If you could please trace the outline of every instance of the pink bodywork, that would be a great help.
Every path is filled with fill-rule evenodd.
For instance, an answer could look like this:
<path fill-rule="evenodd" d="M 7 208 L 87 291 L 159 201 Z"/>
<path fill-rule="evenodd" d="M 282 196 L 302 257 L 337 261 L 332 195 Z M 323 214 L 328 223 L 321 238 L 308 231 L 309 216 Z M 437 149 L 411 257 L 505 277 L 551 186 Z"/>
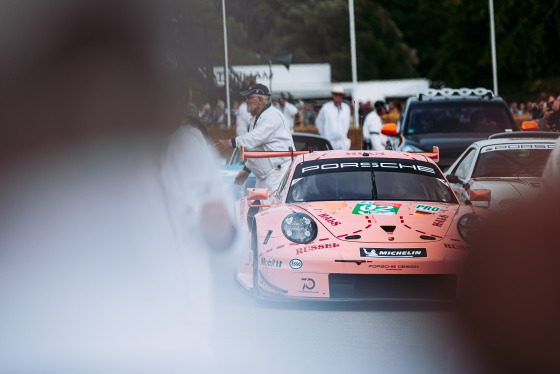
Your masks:
<path fill-rule="evenodd" d="M 457 232 L 457 220 L 466 213 L 488 214 L 485 210 L 462 204 L 413 201 L 376 201 L 371 203 L 392 205 L 393 214 L 353 214 L 354 210 L 359 201 L 336 201 L 289 203 L 277 200 L 271 207 L 263 208 L 255 216 L 257 229 L 259 288 L 267 294 L 290 298 L 330 299 L 329 274 L 459 274 L 462 264 L 468 251 L 468 245 Z M 281 226 L 284 218 L 292 212 L 304 212 L 315 220 L 318 230 L 317 239 L 307 244 L 293 243 L 283 235 Z M 327 151 L 298 156 L 293 161 L 288 181 L 292 178 L 296 165 L 305 160 L 358 157 L 411 159 L 435 163 L 423 155 L 391 151 L 367 152 L 368 156 L 364 156 L 364 151 Z M 411 248 L 426 248 L 427 258 L 386 258 L 373 255 L 369 257 L 360 257 L 360 247 L 379 248 L 406 256 Z M 238 267 L 237 280 L 248 289 L 253 288 L 253 251 L 249 248 L 242 264 Z M 238 218 L 247 231 L 247 199 L 243 198 L 236 203 Z M 358 234 L 360 239 L 351 239 Z"/>

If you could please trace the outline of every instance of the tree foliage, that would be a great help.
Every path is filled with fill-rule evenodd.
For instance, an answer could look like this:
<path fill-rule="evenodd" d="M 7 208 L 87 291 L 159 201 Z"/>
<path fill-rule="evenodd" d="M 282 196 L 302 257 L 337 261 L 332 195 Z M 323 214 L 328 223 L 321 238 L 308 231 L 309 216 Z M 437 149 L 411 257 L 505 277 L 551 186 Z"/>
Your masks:
<path fill-rule="evenodd" d="M 348 0 L 271 0 L 265 1 L 239 0 L 230 3 L 228 10 L 237 20 L 243 23 L 247 32 L 247 49 L 274 56 L 281 56 L 293 52 L 295 63 L 329 62 L 332 68 L 333 80 L 346 81 L 351 80 L 350 38 L 348 4 Z M 382 79 L 417 76 L 415 65 L 417 61 L 414 50 L 408 47 L 402 38 L 402 34 L 388 11 L 377 2 L 369 0 L 357 0 L 355 6 L 355 21 L 356 31 L 358 76 L 360 80 Z"/>
<path fill-rule="evenodd" d="M 477 86 L 492 87 L 492 77 L 488 0 L 384 0 L 355 0 L 355 18 L 357 50 L 358 80 L 367 80 L 421 77 L 444 82 L 448 87 Z M 231 65 L 267 63 L 256 58 L 257 53 L 277 57 L 293 53 L 293 63 L 331 63 L 333 81 L 351 81 L 348 0 L 226 0 L 227 11 L 229 59 Z M 494 1 L 498 68 L 500 92 L 530 91 L 557 86 L 560 79 L 560 66 L 557 62 L 557 52 L 560 46 L 560 0 L 545 2 L 538 0 Z M 180 59 L 192 86 L 209 90 L 210 68 L 223 64 L 222 0 L 176 0 Z"/>

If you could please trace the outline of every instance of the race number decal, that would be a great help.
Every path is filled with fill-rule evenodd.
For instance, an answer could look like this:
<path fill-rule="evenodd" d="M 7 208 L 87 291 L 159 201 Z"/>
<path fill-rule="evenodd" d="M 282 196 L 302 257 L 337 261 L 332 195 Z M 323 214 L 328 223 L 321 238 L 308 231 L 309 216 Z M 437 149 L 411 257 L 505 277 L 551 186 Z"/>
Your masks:
<path fill-rule="evenodd" d="M 402 204 L 384 204 L 362 203 L 358 203 L 355 207 L 352 213 L 353 214 L 367 215 L 370 214 L 376 214 L 393 215 L 397 213 L 401 205 Z"/>

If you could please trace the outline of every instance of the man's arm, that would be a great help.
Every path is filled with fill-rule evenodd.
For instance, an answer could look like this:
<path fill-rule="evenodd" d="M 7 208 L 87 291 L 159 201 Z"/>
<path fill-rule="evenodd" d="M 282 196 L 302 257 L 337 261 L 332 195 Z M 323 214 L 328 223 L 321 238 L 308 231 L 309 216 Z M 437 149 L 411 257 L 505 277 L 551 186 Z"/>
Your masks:
<path fill-rule="evenodd" d="M 346 117 L 343 121 L 342 125 L 344 126 L 342 128 L 343 132 L 343 137 L 347 137 L 348 132 L 350 127 L 351 116 L 351 112 L 350 107 L 346 104 L 343 103 L 344 106 L 345 104 L 346 109 L 346 113 L 345 117 Z"/>
<path fill-rule="evenodd" d="M 325 107 L 323 106 L 319 112 L 319 113 L 316 119 L 316 124 L 318 131 L 318 132 L 320 135 L 324 135 L 325 133 Z"/>
<path fill-rule="evenodd" d="M 233 146 L 236 147 L 243 146 L 249 149 L 253 149 L 258 147 L 268 142 L 273 137 L 275 133 L 280 127 L 280 121 L 284 122 L 279 113 L 278 117 L 274 115 L 268 118 L 264 118 L 262 122 L 258 124 L 258 126 L 253 129 L 245 135 L 239 136 L 232 140 Z"/>
<path fill-rule="evenodd" d="M 290 103 L 287 103 L 288 110 L 290 115 L 293 116 L 297 115 L 298 111 L 298 108 L 294 105 Z"/>
<path fill-rule="evenodd" d="M 243 185 L 250 174 L 251 172 L 251 170 L 245 166 L 244 167 L 238 174 L 235 178 L 234 180 L 234 184 L 239 185 Z"/>

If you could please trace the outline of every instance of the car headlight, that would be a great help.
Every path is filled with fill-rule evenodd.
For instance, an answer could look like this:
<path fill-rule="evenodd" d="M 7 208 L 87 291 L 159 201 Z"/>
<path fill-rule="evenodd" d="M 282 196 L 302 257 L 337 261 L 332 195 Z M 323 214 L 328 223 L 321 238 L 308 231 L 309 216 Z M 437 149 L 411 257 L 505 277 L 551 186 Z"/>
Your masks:
<path fill-rule="evenodd" d="M 406 144 L 408 145 L 403 146 L 401 150 L 404 152 L 424 152 L 424 151 L 417 147 L 410 145 Z"/>
<path fill-rule="evenodd" d="M 478 235 L 483 224 L 483 218 L 478 215 L 471 213 L 467 213 L 460 218 L 457 224 L 457 228 L 460 235 L 464 240 L 468 242 L 472 242 L 476 237 Z"/>
<path fill-rule="evenodd" d="M 309 243 L 315 239 L 317 235 L 317 225 L 311 217 L 304 213 L 292 213 L 285 218 L 282 223 L 282 231 L 285 237 L 294 243 L 303 244 Z"/>

